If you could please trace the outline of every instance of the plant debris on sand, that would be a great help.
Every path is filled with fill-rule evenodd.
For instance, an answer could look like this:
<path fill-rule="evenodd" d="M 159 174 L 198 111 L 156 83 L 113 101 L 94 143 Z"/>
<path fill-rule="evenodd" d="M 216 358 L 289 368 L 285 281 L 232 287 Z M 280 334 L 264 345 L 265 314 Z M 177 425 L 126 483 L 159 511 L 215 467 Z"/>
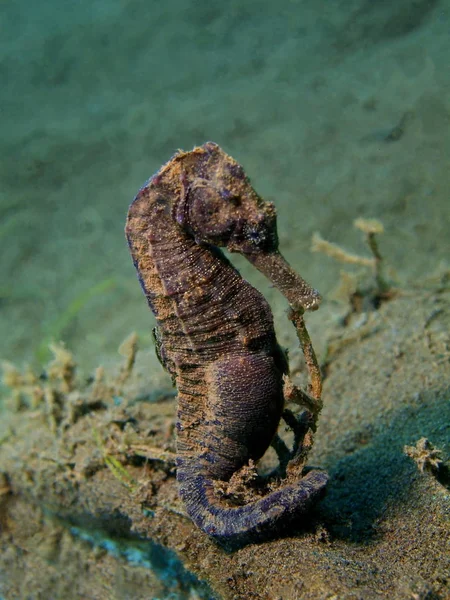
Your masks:
<path fill-rule="evenodd" d="M 151 597 L 247 599 L 347 598 L 442 599 L 450 596 L 450 495 L 447 477 L 437 477 L 433 468 L 420 470 L 402 449 L 426 437 L 439 451 L 439 471 L 448 472 L 450 427 L 449 376 L 449 290 L 437 283 L 427 289 L 395 295 L 361 325 L 361 314 L 355 313 L 319 336 L 323 348 L 332 337 L 335 351 L 328 354 L 323 394 L 324 406 L 309 462 L 326 467 L 330 474 L 328 495 L 296 530 L 280 532 L 280 538 L 227 553 L 191 524 L 178 497 L 174 473 L 174 438 L 175 398 L 169 382 L 147 373 L 134 336 L 123 346 L 124 364 L 112 375 L 99 367 L 88 381 L 77 379 L 74 358 L 63 346 L 53 346 L 54 360 L 40 375 L 5 364 L 4 381 L 10 389 L 0 428 L 0 594 L 6 598 L 22 597 L 145 598 Z M 345 344 L 335 341 L 346 337 L 349 328 L 354 332 Z"/>

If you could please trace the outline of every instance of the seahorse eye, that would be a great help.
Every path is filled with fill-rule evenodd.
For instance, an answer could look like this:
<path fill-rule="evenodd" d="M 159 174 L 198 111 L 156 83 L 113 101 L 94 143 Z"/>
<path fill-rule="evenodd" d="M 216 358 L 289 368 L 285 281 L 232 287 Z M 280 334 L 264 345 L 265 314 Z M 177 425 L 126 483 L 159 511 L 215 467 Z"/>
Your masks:
<path fill-rule="evenodd" d="M 251 227 L 247 229 L 246 233 L 247 239 L 248 239 L 258 246 L 264 243 L 267 238 L 266 232 L 263 230 Z"/>
<path fill-rule="evenodd" d="M 274 252 L 278 247 L 278 239 L 274 219 L 268 218 L 259 218 L 256 220 L 241 221 L 234 231 L 232 239 L 228 246 L 229 250 L 236 252 L 240 252 L 244 254 L 250 254 L 260 252 Z"/>

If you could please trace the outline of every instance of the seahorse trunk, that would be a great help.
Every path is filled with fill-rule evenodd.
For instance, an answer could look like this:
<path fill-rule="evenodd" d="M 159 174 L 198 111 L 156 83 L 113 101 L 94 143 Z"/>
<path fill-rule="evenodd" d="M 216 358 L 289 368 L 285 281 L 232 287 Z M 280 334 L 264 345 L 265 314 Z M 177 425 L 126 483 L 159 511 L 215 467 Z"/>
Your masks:
<path fill-rule="evenodd" d="M 193 521 L 205 531 L 227 545 L 253 539 L 276 528 L 278 521 L 285 521 L 307 510 L 310 505 L 322 492 L 327 481 L 327 476 L 324 472 L 314 471 L 300 481 L 244 506 L 234 507 L 219 497 L 215 489 L 214 481 L 228 481 L 230 477 L 251 459 L 258 460 L 268 447 L 276 431 L 283 407 L 282 372 L 273 357 L 263 352 L 242 351 L 224 355 L 209 365 L 203 374 L 208 393 L 201 416 L 192 414 L 192 403 L 186 393 L 188 385 L 181 376 L 177 383 L 179 392 L 177 466 L 177 476 L 180 494 Z"/>

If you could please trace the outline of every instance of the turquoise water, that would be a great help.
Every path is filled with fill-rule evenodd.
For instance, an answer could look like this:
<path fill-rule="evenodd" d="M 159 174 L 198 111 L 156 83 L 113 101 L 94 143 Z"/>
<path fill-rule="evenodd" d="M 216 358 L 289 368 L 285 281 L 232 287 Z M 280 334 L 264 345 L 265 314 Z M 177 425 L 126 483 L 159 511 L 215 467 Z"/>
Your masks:
<path fill-rule="evenodd" d="M 317 229 L 326 238 L 364 252 L 363 244 L 351 221 L 357 216 L 381 218 L 386 226 L 383 249 L 401 282 L 426 275 L 449 256 L 448 181 L 450 88 L 449 49 L 450 7 L 449 1 L 395 2 L 344 1 L 340 2 L 267 1 L 195 2 L 169 0 L 164 3 L 119 0 L 35 3 L 22 0 L 2 3 L 0 15 L 2 57 L 0 95 L 2 128 L 0 177 L 1 337 L 0 356 L 19 362 L 45 360 L 48 340 L 64 339 L 86 368 L 114 357 L 119 342 L 134 328 L 150 343 L 151 318 L 141 297 L 122 233 L 127 206 L 142 183 L 180 147 L 186 149 L 212 139 L 244 165 L 259 193 L 278 204 L 281 245 L 289 259 L 325 296 L 335 285 L 340 267 L 323 257 L 309 254 L 310 237 Z M 411 115 L 399 140 L 385 141 L 407 112 Z M 265 282 L 257 277 L 253 280 L 265 291 Z"/>

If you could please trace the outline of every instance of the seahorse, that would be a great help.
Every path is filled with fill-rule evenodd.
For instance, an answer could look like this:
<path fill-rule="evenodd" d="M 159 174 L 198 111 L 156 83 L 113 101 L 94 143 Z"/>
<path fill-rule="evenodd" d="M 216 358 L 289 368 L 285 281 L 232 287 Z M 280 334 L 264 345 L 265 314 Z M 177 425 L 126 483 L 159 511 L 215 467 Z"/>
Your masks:
<path fill-rule="evenodd" d="M 206 533 L 220 541 L 241 541 L 271 532 L 305 511 L 322 495 L 327 482 L 327 473 L 313 469 L 298 480 L 244 505 L 232 505 L 217 493 L 215 483 L 228 481 L 243 466 L 262 457 L 274 438 L 284 407 L 283 378 L 288 372 L 288 361 L 276 339 L 271 309 L 262 294 L 245 281 L 218 247 L 242 254 L 277 286 L 293 308 L 316 309 L 321 297 L 292 269 L 279 252 L 275 206 L 258 196 L 241 166 L 215 143 L 208 142 L 188 152 L 179 151 L 140 189 L 129 209 L 126 227 L 126 236 L 141 286 L 157 322 L 155 337 L 158 358 L 171 376 L 178 392 L 176 474 L 180 496 L 191 520 Z"/>

